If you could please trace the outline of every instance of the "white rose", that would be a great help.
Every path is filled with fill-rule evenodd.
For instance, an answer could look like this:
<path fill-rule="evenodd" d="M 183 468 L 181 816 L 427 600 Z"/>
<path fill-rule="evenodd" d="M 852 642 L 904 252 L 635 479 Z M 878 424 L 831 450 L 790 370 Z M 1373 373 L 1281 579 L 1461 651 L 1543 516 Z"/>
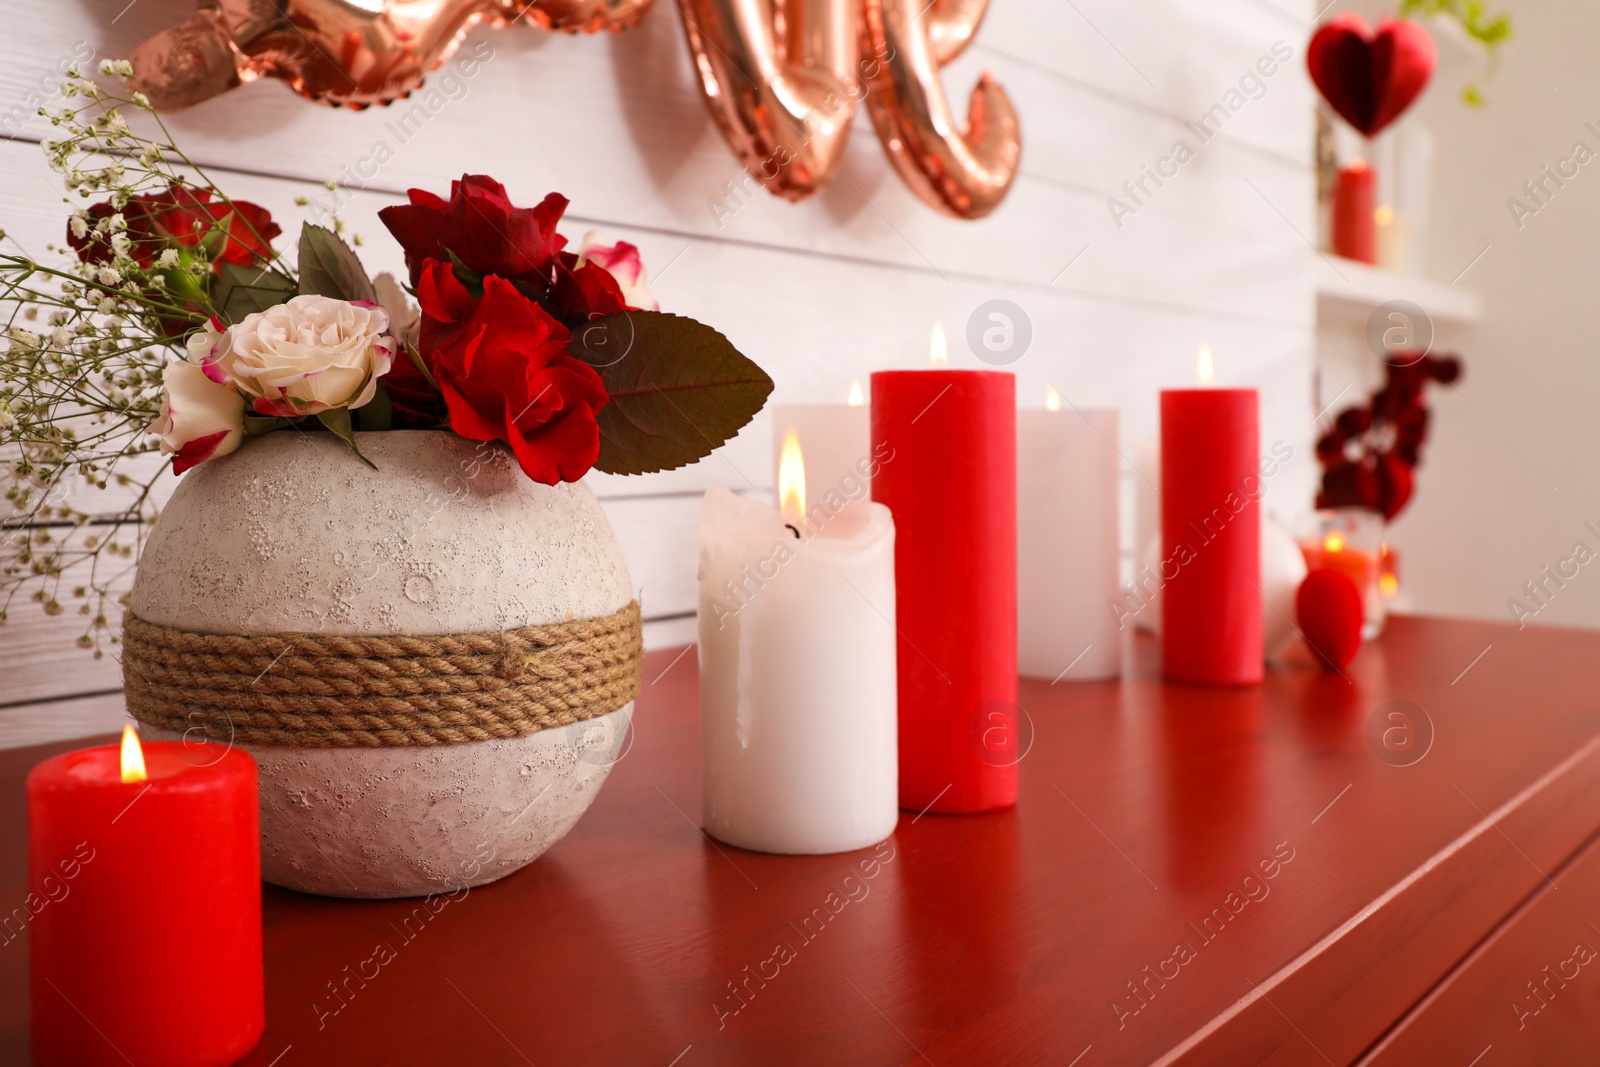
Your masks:
<path fill-rule="evenodd" d="M 649 290 L 638 247 L 622 240 L 609 245 L 600 231 L 589 231 L 580 242 L 577 267 L 592 262 L 606 270 L 615 278 L 629 307 L 644 310 L 659 310 L 659 305 Z"/>
<path fill-rule="evenodd" d="M 390 272 L 381 272 L 374 279 L 374 285 L 379 303 L 388 315 L 392 334 L 402 343 L 416 349 L 418 344 L 421 313 L 419 307 L 410 300 L 405 290 Z"/>
<path fill-rule="evenodd" d="M 196 362 L 174 361 L 166 366 L 163 377 L 165 396 L 163 412 L 150 429 L 161 437 L 160 445 L 162 453 L 173 455 L 173 471 L 179 474 L 203 461 L 232 452 L 239 446 L 243 435 L 244 398 L 232 387 L 214 382 Z"/>
<path fill-rule="evenodd" d="M 203 359 L 208 378 L 229 383 L 252 399 L 257 413 L 289 417 L 309 415 L 333 408 L 359 408 L 374 398 L 378 378 L 390 370 L 397 345 L 385 332 L 390 318 L 383 308 L 368 302 L 352 302 L 315 295 L 303 295 L 246 317 L 215 339 Z M 190 343 L 196 347 L 203 342 L 193 338 Z"/>

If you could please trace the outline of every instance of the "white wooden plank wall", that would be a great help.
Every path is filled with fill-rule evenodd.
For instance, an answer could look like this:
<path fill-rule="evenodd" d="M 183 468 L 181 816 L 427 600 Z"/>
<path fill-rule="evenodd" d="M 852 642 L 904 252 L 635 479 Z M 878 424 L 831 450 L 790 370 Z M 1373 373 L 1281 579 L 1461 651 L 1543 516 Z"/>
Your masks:
<path fill-rule="evenodd" d="M 568 236 L 594 226 L 640 244 L 662 306 L 714 323 L 774 376 L 779 402 L 841 401 L 850 381 L 878 368 L 921 365 L 934 318 L 949 325 L 955 365 L 979 365 L 960 338 L 979 304 L 1000 297 L 1022 306 L 1033 327 L 1032 349 L 1014 366 L 1023 403 L 1034 407 L 1053 383 L 1076 405 L 1121 408 L 1125 454 L 1156 429 L 1156 389 L 1190 382 L 1199 341 L 1213 344 L 1223 384 L 1252 384 L 1263 390 L 1263 441 L 1288 440 L 1298 455 L 1271 489 L 1270 507 L 1289 515 L 1307 510 L 1314 478 L 1310 431 L 1314 304 L 1307 237 L 1312 236 L 1311 97 L 1302 66 L 1311 5 L 1299 0 L 995 0 L 974 48 L 946 71 L 946 86 L 961 108 L 979 69 L 991 69 L 1013 95 L 1024 121 L 1023 173 L 1005 206 L 978 224 L 942 218 L 916 200 L 889 170 L 864 115 L 858 115 L 850 151 L 833 186 L 806 205 L 788 205 L 753 189 L 705 114 L 673 7 L 663 3 L 634 31 L 594 38 L 551 37 L 527 27 L 473 33 L 461 51 L 488 58 L 400 131 L 401 118 L 423 99 L 360 113 L 314 107 L 272 80 L 254 84 L 167 120 L 190 154 L 236 195 L 267 205 L 290 234 L 318 209 L 293 207 L 296 195 L 327 203 L 326 177 L 359 187 L 340 194 L 340 214 L 365 241 L 360 250 L 370 269 L 399 269 L 400 257 L 374 213 L 415 184 L 438 190 L 465 170 L 495 174 L 525 203 L 554 188 L 572 199 Z M 765 417 L 696 468 L 645 478 L 590 477 L 622 540 L 656 647 L 693 639 L 695 521 L 700 492 L 717 480 L 749 493 L 770 489 L 769 422 Z M 118 668 L 71 646 L 81 624 L 71 615 L 48 619 L 23 604 L 0 630 L 0 747 L 102 731 L 119 721 Z M 124 56 L 141 40 L 194 10 L 183 0 L 8 0 L 0 40 L 0 122 L 38 86 L 40 77 L 87 42 L 98 58 Z M 0 126 L 15 139 L 0 142 L 0 225 L 37 255 L 62 234 L 60 191 L 36 144 L 49 127 L 36 119 Z M 1106 203 L 1183 138 L 1199 153 L 1118 227 Z M 1215 138 L 1202 145 L 1184 123 L 1243 99 Z M 1280 41 L 1294 52 L 1270 77 L 1239 84 Z M 393 158 L 371 166 L 380 141 Z"/>

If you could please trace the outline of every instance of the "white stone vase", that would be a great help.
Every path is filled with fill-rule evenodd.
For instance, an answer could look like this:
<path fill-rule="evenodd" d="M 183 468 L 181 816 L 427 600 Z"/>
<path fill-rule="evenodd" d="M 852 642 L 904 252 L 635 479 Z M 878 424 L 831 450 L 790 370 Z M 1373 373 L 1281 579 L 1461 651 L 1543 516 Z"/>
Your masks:
<path fill-rule="evenodd" d="M 129 604 L 133 614 L 155 625 L 211 633 L 443 634 L 497 631 L 612 615 L 634 599 L 625 561 L 603 510 L 585 484 L 540 485 L 525 476 L 506 449 L 438 431 L 396 431 L 356 435 L 374 471 L 331 434 L 288 429 L 248 440 L 238 451 L 187 472 L 157 521 L 141 557 Z M 593 800 L 623 747 L 633 704 L 603 716 L 522 736 L 455 745 L 315 749 L 238 743 L 255 758 L 260 768 L 263 878 L 298 891 L 338 897 L 387 898 L 432 894 L 491 882 L 528 864 L 568 832 Z"/>

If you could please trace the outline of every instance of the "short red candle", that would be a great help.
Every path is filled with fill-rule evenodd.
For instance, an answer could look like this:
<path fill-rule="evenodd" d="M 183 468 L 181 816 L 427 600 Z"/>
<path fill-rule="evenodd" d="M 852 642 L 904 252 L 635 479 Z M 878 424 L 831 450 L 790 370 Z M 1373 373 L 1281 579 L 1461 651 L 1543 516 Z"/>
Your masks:
<path fill-rule="evenodd" d="M 996 371 L 932 369 L 873 373 L 871 417 L 873 449 L 881 464 L 872 481 L 872 498 L 892 509 L 896 525 L 899 727 L 899 790 L 902 809 L 948 813 L 969 813 L 1010 807 L 1017 797 L 1017 505 L 1015 378 Z"/>
<path fill-rule="evenodd" d="M 148 780 L 123 783 L 117 745 L 68 752 L 37 765 L 28 776 L 31 978 L 31 1052 L 39 1067 L 133 1062 L 171 1067 L 217 1067 L 235 1062 L 258 1043 L 265 1023 L 256 763 L 245 753 L 217 746 L 159 742 L 143 746 Z"/>
<path fill-rule="evenodd" d="M 1260 566 L 1260 496 L 1258 398 L 1256 390 L 1204 388 L 1161 392 L 1162 554 L 1162 646 L 1164 675 L 1172 681 L 1222 685 L 1257 685 L 1263 677 L 1263 632 Z"/>
<path fill-rule="evenodd" d="M 1357 160 L 1340 169 L 1334 190 L 1331 208 L 1332 247 L 1337 255 L 1371 264 L 1377 263 L 1376 222 L 1376 172 L 1364 160 Z"/>

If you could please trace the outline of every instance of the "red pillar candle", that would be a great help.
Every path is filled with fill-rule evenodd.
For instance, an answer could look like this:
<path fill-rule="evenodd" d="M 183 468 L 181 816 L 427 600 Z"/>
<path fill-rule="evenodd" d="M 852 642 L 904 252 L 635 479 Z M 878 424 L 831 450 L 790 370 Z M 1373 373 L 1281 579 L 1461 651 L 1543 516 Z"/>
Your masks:
<path fill-rule="evenodd" d="M 873 453 L 881 462 L 872 482 L 872 499 L 889 506 L 895 520 L 898 647 L 899 792 L 902 809 L 948 813 L 970 813 L 1010 807 L 1017 797 L 1017 505 L 1015 379 L 1005 372 L 941 369 L 875 372 L 872 377 L 871 418 Z"/>
<path fill-rule="evenodd" d="M 144 779 L 125 774 L 118 745 L 69 752 L 38 764 L 28 776 L 30 908 L 38 900 L 31 922 L 31 1052 L 39 1067 L 128 1062 L 166 1067 L 217 1067 L 234 1062 L 256 1045 L 265 1025 L 256 765 L 246 753 L 218 746 L 159 741 L 143 747 Z M 139 754 L 137 738 L 129 732 L 122 747 Z"/>
<path fill-rule="evenodd" d="M 1334 191 L 1331 210 L 1332 248 L 1340 256 L 1372 264 L 1377 263 L 1376 210 L 1376 172 L 1363 160 L 1357 159 L 1339 171 Z"/>
<path fill-rule="evenodd" d="M 1209 350 L 1202 350 L 1201 388 L 1161 392 L 1162 613 L 1163 673 L 1172 681 L 1220 685 L 1259 685 L 1263 674 L 1263 631 L 1260 565 L 1260 498 L 1258 396 L 1254 389 L 1210 389 Z"/>

